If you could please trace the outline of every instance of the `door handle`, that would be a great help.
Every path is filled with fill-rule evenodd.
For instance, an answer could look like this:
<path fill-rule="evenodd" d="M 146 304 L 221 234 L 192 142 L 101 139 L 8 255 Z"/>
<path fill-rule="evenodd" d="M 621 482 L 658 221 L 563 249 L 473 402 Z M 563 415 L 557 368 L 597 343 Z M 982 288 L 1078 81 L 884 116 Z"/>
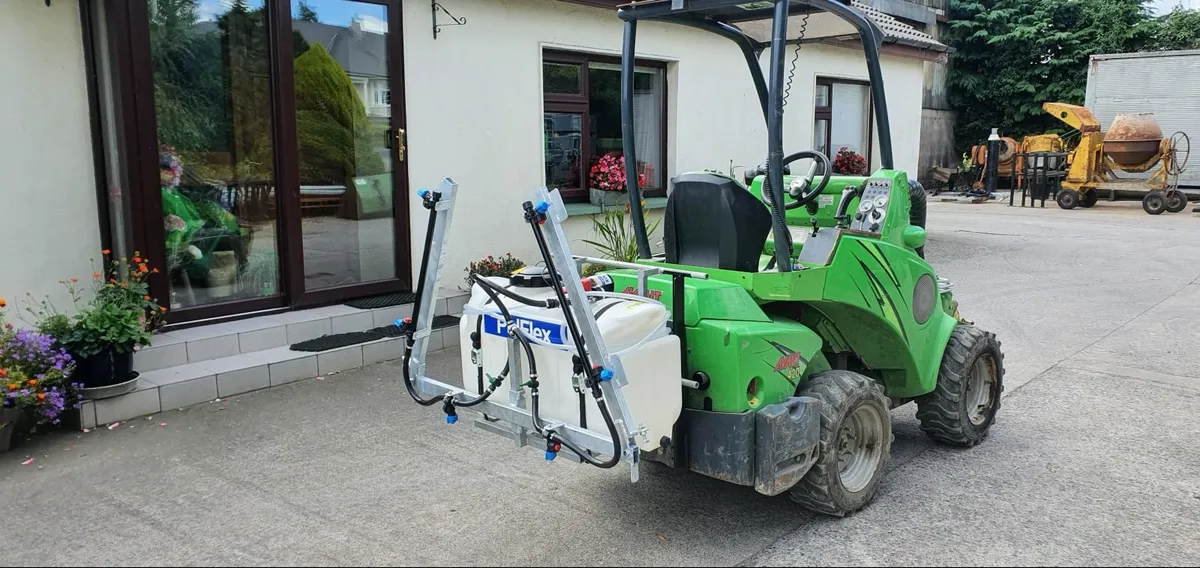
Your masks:
<path fill-rule="evenodd" d="M 400 161 L 403 161 L 405 158 L 406 147 L 404 141 L 405 128 L 398 128 L 396 136 L 398 147 L 398 156 Z"/>

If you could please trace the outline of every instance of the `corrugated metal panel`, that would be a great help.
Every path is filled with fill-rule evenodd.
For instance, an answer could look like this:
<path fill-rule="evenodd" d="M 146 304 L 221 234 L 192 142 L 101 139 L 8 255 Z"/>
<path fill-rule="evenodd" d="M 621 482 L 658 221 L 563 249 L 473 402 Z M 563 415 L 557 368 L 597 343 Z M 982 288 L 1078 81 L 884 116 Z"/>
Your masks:
<path fill-rule="evenodd" d="M 1123 54 L 1114 57 L 1094 56 L 1090 61 L 1085 104 L 1101 122 L 1103 129 L 1107 130 L 1117 113 L 1132 113 L 1153 112 L 1166 138 L 1176 131 L 1183 131 L 1191 137 L 1195 150 L 1186 170 L 1180 178 L 1181 185 L 1200 186 L 1200 88 L 1200 51 L 1164 52 L 1149 54 Z M 1118 172 L 1121 178 L 1148 177 L 1143 175 Z"/>

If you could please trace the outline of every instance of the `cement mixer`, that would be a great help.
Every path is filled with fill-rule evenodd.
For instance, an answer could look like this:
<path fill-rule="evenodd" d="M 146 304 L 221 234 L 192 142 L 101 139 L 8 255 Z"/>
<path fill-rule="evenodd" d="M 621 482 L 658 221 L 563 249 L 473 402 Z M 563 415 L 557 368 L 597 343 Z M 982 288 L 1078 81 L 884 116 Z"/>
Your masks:
<path fill-rule="evenodd" d="M 1186 208 L 1189 196 L 1178 188 L 1178 176 L 1185 169 L 1190 150 L 1190 140 L 1185 132 L 1177 132 L 1166 139 L 1152 113 L 1118 114 L 1107 132 L 1101 131 L 1100 123 L 1086 107 L 1061 103 L 1043 103 L 1043 110 L 1079 131 L 1079 139 L 1068 158 L 1068 173 L 1055 200 L 1061 208 L 1092 207 L 1105 191 L 1109 200 L 1140 199 L 1146 212 L 1153 215 L 1169 212 L 1180 212 Z M 1117 172 L 1138 173 L 1151 172 L 1149 179 L 1119 178 Z M 1038 135 L 1039 140 L 1058 135 Z"/>

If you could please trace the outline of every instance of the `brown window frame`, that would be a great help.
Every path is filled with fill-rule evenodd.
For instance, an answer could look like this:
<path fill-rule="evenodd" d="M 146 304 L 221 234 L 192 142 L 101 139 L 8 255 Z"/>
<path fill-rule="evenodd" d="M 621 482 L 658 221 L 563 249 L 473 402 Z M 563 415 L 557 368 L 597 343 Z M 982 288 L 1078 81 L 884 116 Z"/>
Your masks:
<path fill-rule="evenodd" d="M 875 125 L 873 106 L 874 102 L 873 95 L 870 91 L 870 81 L 825 77 L 818 76 L 816 80 L 813 103 L 814 110 L 813 129 L 816 130 L 818 120 L 826 120 L 825 141 L 825 148 L 831 154 L 827 157 L 832 161 L 836 158 L 836 152 L 831 145 L 831 134 L 833 126 L 832 113 L 834 95 L 833 85 L 838 84 L 856 85 L 868 87 L 868 106 L 866 110 L 867 116 L 870 126 L 868 130 L 866 144 L 866 158 L 868 170 L 870 172 L 873 155 L 873 140 Z M 816 106 L 816 92 L 822 86 L 829 87 L 828 106 Z"/>
<path fill-rule="evenodd" d="M 579 94 L 546 93 L 543 85 L 543 113 L 554 112 L 580 114 L 583 133 L 580 150 L 581 158 L 580 187 L 559 187 L 564 200 L 568 202 L 588 202 L 589 192 L 585 182 L 587 178 L 587 159 L 590 155 L 590 114 L 588 70 L 589 63 L 621 64 L 621 58 L 583 52 L 543 49 L 541 64 L 552 63 L 574 64 L 580 66 L 580 85 Z M 661 197 L 666 195 L 669 176 L 668 153 L 667 149 L 668 99 L 667 63 L 662 61 L 635 59 L 635 66 L 660 69 L 663 73 L 661 132 L 659 164 L 662 172 L 663 187 L 643 190 L 643 197 Z M 546 158 L 543 154 L 543 165 Z"/>

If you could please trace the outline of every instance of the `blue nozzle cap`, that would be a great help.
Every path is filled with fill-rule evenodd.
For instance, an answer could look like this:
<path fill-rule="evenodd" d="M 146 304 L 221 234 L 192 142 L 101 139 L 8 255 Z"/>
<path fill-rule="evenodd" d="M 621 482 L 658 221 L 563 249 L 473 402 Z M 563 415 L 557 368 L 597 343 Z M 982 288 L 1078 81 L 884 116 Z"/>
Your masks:
<path fill-rule="evenodd" d="M 608 381 L 612 379 L 613 375 L 612 371 L 608 369 L 603 369 L 600 373 L 599 377 L 603 381 Z"/>
<path fill-rule="evenodd" d="M 428 189 L 422 189 L 417 192 L 419 197 L 424 198 L 428 196 L 430 192 Z"/>
<path fill-rule="evenodd" d="M 457 415 L 448 415 L 447 414 L 446 419 L 447 424 L 451 424 L 451 425 L 456 423 L 458 419 Z"/>
<path fill-rule="evenodd" d="M 545 214 L 550 207 L 550 203 L 545 201 L 538 203 L 536 207 L 535 206 L 536 211 L 540 214 Z"/>
<path fill-rule="evenodd" d="M 545 452 L 545 459 L 548 461 L 553 461 L 556 457 L 558 452 L 550 451 L 549 450 Z"/>

